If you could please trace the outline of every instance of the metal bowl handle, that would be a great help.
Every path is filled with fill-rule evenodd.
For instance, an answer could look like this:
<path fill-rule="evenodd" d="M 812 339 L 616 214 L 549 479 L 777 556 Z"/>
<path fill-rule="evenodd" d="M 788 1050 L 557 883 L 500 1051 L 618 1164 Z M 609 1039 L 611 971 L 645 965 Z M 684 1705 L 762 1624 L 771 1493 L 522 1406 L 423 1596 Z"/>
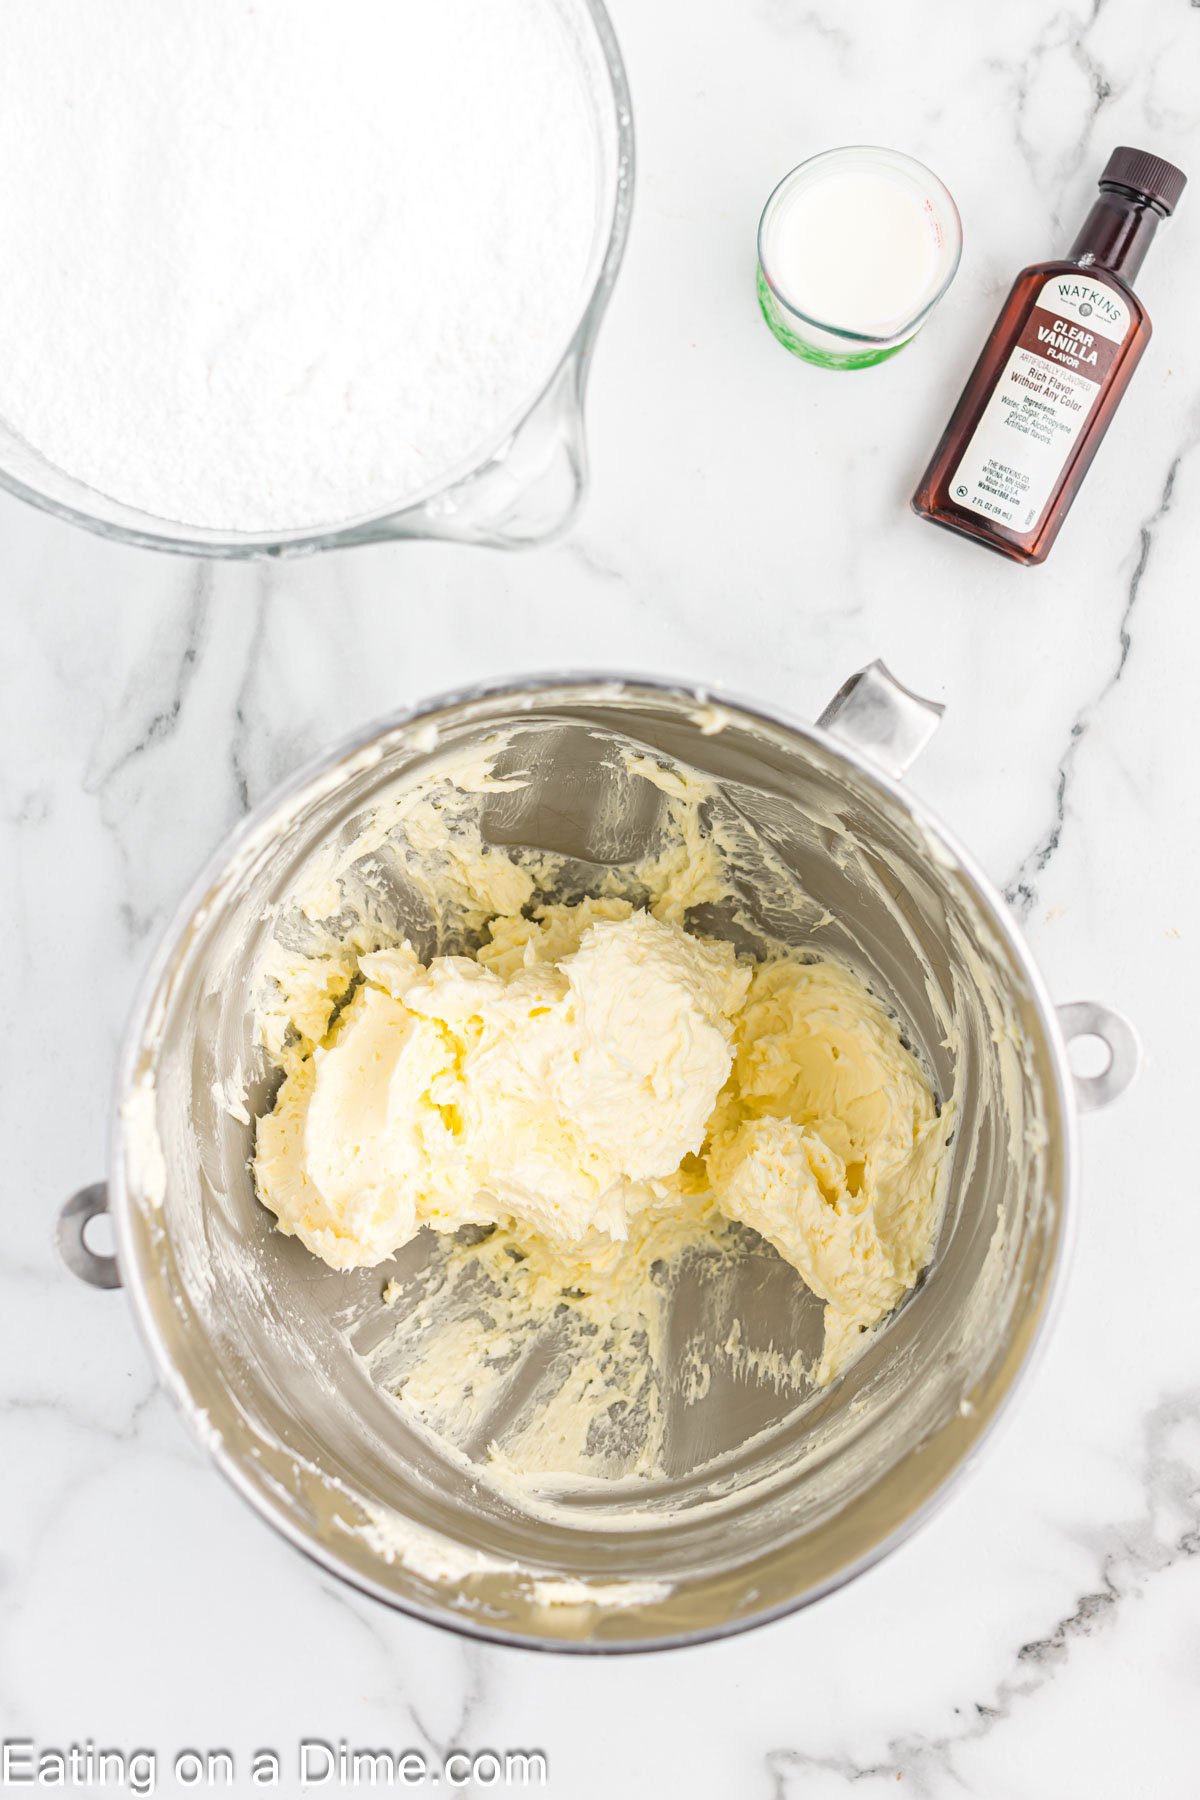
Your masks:
<path fill-rule="evenodd" d="M 1144 1054 L 1134 1025 L 1120 1013 L 1094 1002 L 1078 1002 L 1061 1005 L 1056 1010 L 1066 1042 L 1083 1037 L 1096 1037 L 1104 1043 L 1108 1051 L 1108 1062 L 1100 1072 L 1088 1076 L 1072 1072 L 1077 1102 L 1081 1112 L 1107 1107 L 1130 1087 L 1140 1071 Z"/>
<path fill-rule="evenodd" d="M 56 1226 L 56 1241 L 58 1250 L 68 1269 L 75 1275 L 90 1285 L 104 1289 L 114 1289 L 123 1285 L 115 1256 L 96 1253 L 88 1246 L 84 1236 L 89 1220 L 108 1211 L 107 1189 L 105 1183 L 97 1183 L 76 1192 L 61 1209 Z"/>
<path fill-rule="evenodd" d="M 817 724 L 880 766 L 885 772 L 897 779 L 903 776 L 936 730 L 945 709 L 941 704 L 921 697 L 903 685 L 879 658 L 848 678 L 819 717 Z"/>

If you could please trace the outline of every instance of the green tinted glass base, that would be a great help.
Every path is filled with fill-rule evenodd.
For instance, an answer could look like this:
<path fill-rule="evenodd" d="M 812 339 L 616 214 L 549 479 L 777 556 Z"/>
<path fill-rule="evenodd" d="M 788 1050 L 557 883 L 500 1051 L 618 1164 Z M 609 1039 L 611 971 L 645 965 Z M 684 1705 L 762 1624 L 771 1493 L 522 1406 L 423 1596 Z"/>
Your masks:
<path fill-rule="evenodd" d="M 897 354 L 912 338 L 887 347 L 842 352 L 829 350 L 806 341 L 797 335 L 789 318 L 781 310 L 760 266 L 757 275 L 758 298 L 763 315 L 774 336 L 793 354 L 814 365 L 837 370 L 850 370 L 871 367 Z"/>

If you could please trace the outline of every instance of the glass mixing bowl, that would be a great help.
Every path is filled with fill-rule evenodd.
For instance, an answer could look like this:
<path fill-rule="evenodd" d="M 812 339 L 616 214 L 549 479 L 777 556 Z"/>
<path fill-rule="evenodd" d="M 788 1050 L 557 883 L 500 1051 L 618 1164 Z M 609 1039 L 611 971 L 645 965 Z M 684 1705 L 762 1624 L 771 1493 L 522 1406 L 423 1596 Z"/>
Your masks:
<path fill-rule="evenodd" d="M 592 348 L 624 253 L 632 203 L 634 140 L 629 89 L 616 38 L 602 0 L 554 0 L 578 56 L 580 79 L 593 105 L 599 176 L 586 303 L 557 365 L 544 384 L 458 467 L 394 507 L 333 525 L 263 533 L 212 530 L 159 518 L 111 498 L 58 468 L 0 421 L 0 486 L 47 512 L 121 542 L 193 555 L 227 558 L 277 557 L 394 539 L 431 538 L 516 549 L 545 541 L 567 527 L 582 498 L 588 477 L 583 417 L 584 390 Z"/>
<path fill-rule="evenodd" d="M 405 1612 L 494 1641 L 568 1650 L 628 1650 L 686 1643 L 747 1627 L 819 1596 L 877 1559 L 925 1518 L 978 1447 L 1028 1367 L 1059 1287 L 1074 1210 L 1077 1107 L 1107 1103 L 1135 1073 L 1137 1042 L 1121 1020 L 1098 1006 L 1056 1010 L 998 893 L 899 779 L 938 717 L 875 665 L 851 681 L 814 728 L 658 681 L 553 678 L 447 697 L 392 719 L 330 755 L 264 804 L 217 854 L 186 900 L 149 974 L 121 1056 L 110 1182 L 77 1194 L 64 1213 L 59 1241 L 73 1270 L 100 1286 L 124 1284 L 162 1379 L 222 1472 L 274 1526 L 330 1571 Z M 594 871 L 636 863 L 655 839 L 658 803 L 617 775 L 614 741 L 709 774 L 763 847 L 739 868 L 739 893 L 811 949 L 813 904 L 824 912 L 819 942 L 849 958 L 896 1009 L 958 1115 L 946 1212 L 933 1262 L 903 1306 L 832 1387 L 784 1392 L 769 1376 L 770 1357 L 819 1345 L 821 1306 L 766 1245 L 749 1246 L 713 1317 L 704 1294 L 680 1292 L 670 1340 L 682 1351 L 706 1330 L 711 1386 L 671 1395 L 671 1463 L 647 1478 L 585 1482 L 557 1496 L 553 1519 L 523 1507 L 486 1479 L 487 1444 L 469 1464 L 412 1423 L 365 1358 L 382 1317 L 381 1286 L 430 1250 L 419 1238 L 386 1267 L 337 1273 L 277 1230 L 254 1194 L 252 1115 L 270 1105 L 271 1079 L 255 1034 L 254 967 L 315 856 L 332 843 L 358 843 L 357 822 L 420 780 L 440 751 L 490 756 L 500 733 L 528 780 L 481 793 L 480 827 L 487 843 L 548 849 Z M 427 890 L 384 880 L 374 859 L 371 878 L 404 934 L 437 939 Z M 1112 1056 L 1104 1074 L 1072 1076 L 1065 1041 L 1079 1033 L 1103 1037 Z M 83 1240 L 88 1217 L 111 1206 L 118 1258 L 98 1257 Z M 782 870 L 811 904 L 807 916 L 775 900 Z M 250 1085 L 237 1117 L 222 1097 L 245 1073 Z M 736 1326 L 745 1357 L 716 1358 Z"/>

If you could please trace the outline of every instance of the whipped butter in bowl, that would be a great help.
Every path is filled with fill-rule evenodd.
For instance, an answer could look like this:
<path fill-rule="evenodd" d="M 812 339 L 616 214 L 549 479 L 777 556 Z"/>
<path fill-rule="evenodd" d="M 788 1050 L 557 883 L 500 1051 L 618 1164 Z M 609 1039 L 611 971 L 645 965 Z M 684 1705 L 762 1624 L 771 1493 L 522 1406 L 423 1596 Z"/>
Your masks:
<path fill-rule="evenodd" d="M 896 779 L 938 715 L 875 668 L 854 679 L 815 728 L 670 684 L 584 677 L 533 681 L 433 701 L 327 756 L 249 818 L 201 876 L 149 974 L 122 1057 L 111 1183 L 75 1197 L 59 1232 L 71 1267 L 100 1285 L 124 1284 L 163 1379 L 216 1463 L 274 1525 L 334 1573 L 411 1614 L 504 1642 L 593 1651 L 679 1644 L 746 1627 L 811 1599 L 871 1563 L 927 1514 L 1014 1389 L 1056 1292 L 1073 1193 L 1075 1088 L 1061 1027 L 999 896 Z M 1137 1057 L 1112 1015 L 1090 1006 L 1069 1027 L 1107 1036 L 1114 1063 L 1083 1095 L 1097 1105 L 1128 1081 Z M 118 1263 L 90 1255 L 81 1231 L 106 1203 L 112 1211 Z"/>
<path fill-rule="evenodd" d="M 330 921 L 310 919 L 303 952 L 270 951 L 260 992 L 260 1036 L 286 1078 L 255 1132 L 257 1193 L 285 1230 L 334 1269 L 382 1267 L 426 1230 L 437 1242 L 418 1284 L 390 1295 L 396 1327 L 382 1347 L 399 1405 L 464 1449 L 488 1421 L 489 1460 L 528 1477 L 525 1459 L 560 1480 L 662 1475 L 673 1400 L 669 1340 L 683 1266 L 733 1270 L 754 1233 L 773 1248 L 823 1308 L 822 1336 L 807 1369 L 797 1349 L 791 1376 L 797 1389 L 829 1384 L 913 1285 L 933 1253 L 954 1104 L 941 1105 L 900 1024 L 843 961 L 771 939 L 745 913 L 718 808 L 704 829 L 698 813 L 714 796 L 697 776 L 679 792 L 652 760 L 627 751 L 625 780 L 662 807 L 658 841 L 643 860 L 586 884 L 551 856 L 497 855 L 480 838 L 476 795 L 458 785 L 452 763 L 387 823 L 388 855 L 419 866 L 436 893 L 445 932 L 468 952 L 422 956 L 371 920 L 350 845 L 329 874 Z M 542 1374 L 537 1405 L 506 1409 L 505 1394 L 551 1342 L 573 1348 L 560 1391 Z M 467 1351 L 459 1319 L 450 1362 L 440 1296 L 483 1283 L 495 1291 Z M 720 909 L 754 951 L 691 926 L 704 907 Z M 693 1344 L 691 1380 L 712 1379 Z M 571 1429 L 546 1437 L 547 1412 Z"/>

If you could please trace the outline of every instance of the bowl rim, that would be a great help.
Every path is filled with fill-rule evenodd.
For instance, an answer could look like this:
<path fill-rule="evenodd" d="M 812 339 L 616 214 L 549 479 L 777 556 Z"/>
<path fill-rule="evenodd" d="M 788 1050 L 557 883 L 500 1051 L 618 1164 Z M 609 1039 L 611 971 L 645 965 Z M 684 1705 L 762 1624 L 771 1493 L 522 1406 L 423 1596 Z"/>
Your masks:
<path fill-rule="evenodd" d="M 814 1604 L 868 1571 L 928 1523 L 975 1466 L 1044 1354 L 1052 1326 L 1059 1314 L 1075 1244 L 1079 1197 L 1078 1110 L 1066 1043 L 1050 992 L 1002 895 L 969 851 L 909 788 L 833 731 L 716 686 L 659 675 L 554 670 L 469 684 L 405 705 L 344 736 L 273 788 L 225 837 L 207 859 L 165 927 L 137 991 L 119 1054 L 110 1116 L 109 1199 L 117 1261 L 136 1323 L 155 1370 L 201 1448 L 263 1519 L 325 1571 L 392 1609 L 470 1639 L 509 1648 L 570 1655 L 645 1654 L 717 1641 L 769 1624 Z M 781 1602 L 715 1625 L 653 1637 L 570 1640 L 522 1633 L 478 1622 L 434 1605 L 401 1596 L 350 1566 L 334 1547 L 308 1536 L 267 1482 L 229 1451 L 183 1379 L 154 1318 L 134 1235 L 134 1201 L 127 1178 L 122 1119 L 122 1103 L 139 1086 L 153 1042 L 155 1021 L 166 985 L 188 953 L 191 930 L 215 887 L 277 816 L 287 816 L 310 788 L 328 785 L 338 769 L 352 774 L 355 763 L 388 737 L 465 706 L 499 700 L 525 701 L 522 711 L 532 714 L 540 696 L 594 694 L 597 701 L 636 694 L 673 696 L 703 708 L 711 706 L 818 745 L 903 806 L 917 825 L 944 848 L 971 882 L 991 924 L 1027 982 L 1043 1027 L 1062 1128 L 1062 1189 L 1053 1262 L 1023 1353 L 983 1422 L 936 1487 L 891 1529 L 834 1572 Z"/>
<path fill-rule="evenodd" d="M 435 523 L 422 533 L 415 524 L 439 497 L 473 479 L 498 460 L 572 366 L 581 393 L 591 355 L 624 255 L 630 228 L 636 158 L 631 95 L 623 58 L 604 0 L 574 0 L 589 17 L 608 77 L 615 137 L 612 199 L 607 240 L 596 267 L 593 283 L 569 337 L 540 385 L 467 455 L 438 478 L 399 501 L 338 523 L 258 532 L 239 532 L 174 522 L 143 512 L 144 525 L 113 522 L 47 493 L 0 465 L 0 489 L 45 513 L 116 543 L 211 560 L 249 560 L 302 555 L 410 536 L 439 536 Z M 61 471 L 75 485 L 133 513 L 141 511 Z"/>

